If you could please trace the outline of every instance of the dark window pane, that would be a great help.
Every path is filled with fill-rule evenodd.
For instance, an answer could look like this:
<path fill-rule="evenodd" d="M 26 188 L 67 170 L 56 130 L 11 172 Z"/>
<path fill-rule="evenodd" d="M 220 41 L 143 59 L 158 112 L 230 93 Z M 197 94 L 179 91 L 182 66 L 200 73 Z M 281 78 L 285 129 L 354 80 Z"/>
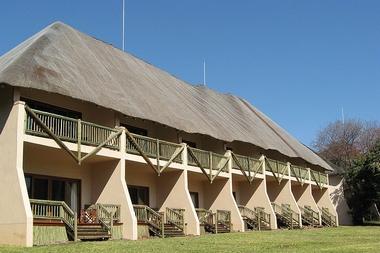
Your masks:
<path fill-rule="evenodd" d="M 199 208 L 199 206 L 198 193 L 196 192 L 190 192 L 190 196 L 194 206 L 194 208 Z"/>
<path fill-rule="evenodd" d="M 47 179 L 35 178 L 34 179 L 34 183 L 33 198 L 36 199 L 48 200 L 48 181 Z"/>
<path fill-rule="evenodd" d="M 148 188 L 142 187 L 143 188 L 139 188 L 139 204 L 148 205 L 149 205 L 148 200 L 149 199 L 148 194 Z"/>
<path fill-rule="evenodd" d="M 65 183 L 64 181 L 52 180 L 52 200 L 64 201 L 65 199 Z"/>
<path fill-rule="evenodd" d="M 135 188 L 129 187 L 131 188 L 128 188 L 130 196 L 132 203 L 133 204 L 139 204 L 138 201 L 138 190 L 139 189 Z"/>

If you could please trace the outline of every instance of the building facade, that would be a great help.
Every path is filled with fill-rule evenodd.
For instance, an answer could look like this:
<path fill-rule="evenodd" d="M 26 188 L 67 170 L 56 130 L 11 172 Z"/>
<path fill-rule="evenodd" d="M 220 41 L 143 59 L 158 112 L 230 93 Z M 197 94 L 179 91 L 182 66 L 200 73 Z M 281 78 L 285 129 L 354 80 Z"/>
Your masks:
<path fill-rule="evenodd" d="M 0 154 L 1 190 L 0 243 L 26 246 L 86 238 L 83 226 L 99 224 L 107 234 L 92 236 L 102 238 L 123 238 L 135 240 L 143 236 L 198 235 L 210 233 L 271 229 L 287 226 L 291 228 L 306 226 L 338 226 L 338 216 L 331 199 L 328 172 L 332 168 L 313 152 L 296 140 L 258 110 L 244 100 L 229 94 L 224 95 L 202 86 L 193 86 L 149 64 L 106 43 L 86 35 L 58 21 L 44 29 L 0 58 Z"/>

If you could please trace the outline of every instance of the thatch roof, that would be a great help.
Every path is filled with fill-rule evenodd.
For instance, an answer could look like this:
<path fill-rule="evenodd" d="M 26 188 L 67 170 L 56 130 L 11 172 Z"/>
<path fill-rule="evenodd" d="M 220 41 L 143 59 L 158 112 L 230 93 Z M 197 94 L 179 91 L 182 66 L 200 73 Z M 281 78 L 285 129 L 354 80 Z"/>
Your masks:
<path fill-rule="evenodd" d="M 240 141 L 253 144 L 262 148 L 276 150 L 289 157 L 300 157 L 312 164 L 318 165 L 326 169 L 330 169 L 329 165 L 318 156 L 294 138 L 257 109 L 244 100 L 233 95 L 219 93 L 203 86 L 194 86 L 187 83 L 166 72 L 111 45 L 82 33 L 60 22 L 56 22 L 30 38 L 0 58 L 0 83 L 5 83 L 14 86 L 36 89 L 59 94 L 89 102 L 117 111 L 125 115 L 154 121 L 188 133 L 198 133 L 210 136 L 227 142 Z"/>

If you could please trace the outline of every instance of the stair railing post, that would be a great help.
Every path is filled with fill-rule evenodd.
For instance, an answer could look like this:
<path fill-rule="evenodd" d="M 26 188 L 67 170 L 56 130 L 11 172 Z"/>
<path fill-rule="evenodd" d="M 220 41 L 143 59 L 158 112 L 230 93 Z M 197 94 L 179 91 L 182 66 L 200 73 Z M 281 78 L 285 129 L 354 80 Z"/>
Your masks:
<path fill-rule="evenodd" d="M 219 212 L 215 213 L 215 234 L 219 233 L 218 232 L 218 213 Z"/>
<path fill-rule="evenodd" d="M 161 228 L 162 232 L 161 233 L 163 239 L 165 235 L 164 232 L 164 226 L 165 222 L 164 217 L 164 213 L 161 217 Z"/>
<path fill-rule="evenodd" d="M 110 220 L 110 231 L 111 237 L 112 239 L 113 233 L 113 212 L 110 212 L 110 217 L 111 215 Z"/>
<path fill-rule="evenodd" d="M 291 212 L 291 221 L 290 219 L 291 224 L 291 228 L 293 231 L 293 212 Z"/>
<path fill-rule="evenodd" d="M 261 231 L 261 213 L 259 210 L 257 218 L 258 226 L 258 231 Z"/>
<path fill-rule="evenodd" d="M 77 229 L 78 231 L 77 220 L 77 212 L 75 212 L 74 215 L 74 241 L 75 243 L 78 239 L 78 233 Z"/>

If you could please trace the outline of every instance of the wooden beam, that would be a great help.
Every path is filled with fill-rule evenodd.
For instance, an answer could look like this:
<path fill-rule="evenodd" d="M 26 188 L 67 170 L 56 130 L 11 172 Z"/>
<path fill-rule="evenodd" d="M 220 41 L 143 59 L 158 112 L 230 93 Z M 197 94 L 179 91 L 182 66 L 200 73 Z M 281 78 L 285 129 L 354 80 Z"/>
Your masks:
<path fill-rule="evenodd" d="M 75 159 L 79 164 L 80 162 L 80 161 L 76 155 L 59 139 L 45 124 L 27 105 L 25 105 L 25 109 L 34 119 L 51 138 L 63 149 L 68 152 L 71 157 Z"/>
<path fill-rule="evenodd" d="M 146 155 L 144 151 L 141 148 L 137 142 L 131 134 L 126 128 L 125 130 L 126 136 L 130 138 L 132 142 L 135 146 L 137 150 L 141 155 L 143 158 L 154 171 L 159 175 L 159 173 L 158 169 L 157 169 Z"/>

